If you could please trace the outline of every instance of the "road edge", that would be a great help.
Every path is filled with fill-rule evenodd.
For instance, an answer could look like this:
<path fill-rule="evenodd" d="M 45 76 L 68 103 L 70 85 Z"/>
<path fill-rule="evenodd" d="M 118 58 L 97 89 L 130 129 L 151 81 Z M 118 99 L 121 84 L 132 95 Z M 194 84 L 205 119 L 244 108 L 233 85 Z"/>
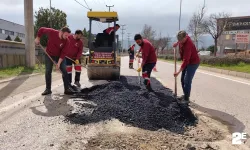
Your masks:
<path fill-rule="evenodd" d="M 245 79 L 250 79 L 250 75 L 249 73 L 245 73 L 241 72 L 233 71 L 221 69 L 209 67 L 199 66 L 200 71 L 201 70 L 203 70 L 207 71 L 221 74 L 230 76 L 237 77 Z M 172 63 L 170 64 L 175 64 L 172 62 L 165 61 L 163 60 L 159 60 L 158 58 L 158 61 Z"/>

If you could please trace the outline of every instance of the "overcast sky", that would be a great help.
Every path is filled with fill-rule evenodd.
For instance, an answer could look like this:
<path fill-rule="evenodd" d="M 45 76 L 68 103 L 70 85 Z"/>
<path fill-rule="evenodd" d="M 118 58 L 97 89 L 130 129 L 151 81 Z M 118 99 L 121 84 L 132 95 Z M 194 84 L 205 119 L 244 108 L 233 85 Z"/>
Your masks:
<path fill-rule="evenodd" d="M 162 31 L 162 35 L 166 35 L 173 36 L 177 32 L 178 28 L 179 6 L 179 0 L 85 0 L 89 6 L 93 11 L 98 10 L 108 10 L 105 5 L 114 5 L 114 8 L 111 8 L 112 11 L 117 11 L 119 16 L 119 24 L 126 24 L 126 36 L 127 38 L 127 33 L 131 33 L 131 38 L 133 38 L 133 35 L 140 32 L 145 24 L 151 25 L 158 33 Z M 84 27 L 88 28 L 88 20 L 86 16 L 87 10 L 73 0 L 52 0 L 52 6 L 62 10 L 67 14 L 67 22 L 70 27 L 73 31 L 77 29 L 83 29 Z M 250 15 L 250 0 L 206 0 L 206 10 L 207 14 L 225 11 L 226 12 L 230 13 L 234 16 L 245 16 Z M 24 11 L 23 0 L 0 0 L 0 18 L 24 25 Z M 186 29 L 190 18 L 193 12 L 197 11 L 203 4 L 203 0 L 183 0 L 182 11 L 181 28 Z M 49 8 L 49 0 L 34 0 L 34 11 L 37 11 L 41 7 Z M 96 31 L 101 31 L 108 26 L 103 23 L 101 28 L 95 22 L 93 29 Z M 84 0 L 77 0 L 82 4 L 86 5 Z"/>

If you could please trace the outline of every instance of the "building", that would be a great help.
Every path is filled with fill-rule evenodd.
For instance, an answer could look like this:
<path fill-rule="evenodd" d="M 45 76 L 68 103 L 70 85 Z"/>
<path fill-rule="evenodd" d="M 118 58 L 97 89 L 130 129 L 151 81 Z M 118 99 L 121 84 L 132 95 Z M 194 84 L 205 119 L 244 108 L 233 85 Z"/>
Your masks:
<path fill-rule="evenodd" d="M 17 36 L 23 41 L 21 42 L 25 42 L 25 26 L 23 25 L 17 24 L 6 20 L 0 19 L 0 39 L 5 40 L 8 36 L 8 34 L 11 38 L 13 42 L 14 40 Z"/>
<path fill-rule="evenodd" d="M 222 55 L 229 52 L 233 52 L 241 50 L 250 50 L 250 45 L 248 44 L 236 44 L 235 38 L 236 36 L 236 34 L 250 34 L 250 16 L 245 16 L 241 17 L 235 17 L 225 18 L 221 18 L 217 20 L 218 31 L 217 31 L 218 33 L 220 28 L 219 25 L 222 22 L 226 22 L 226 26 L 221 36 L 218 38 L 217 43 L 218 41 L 217 50 L 217 55 Z M 248 43 L 250 42 L 248 39 Z"/>

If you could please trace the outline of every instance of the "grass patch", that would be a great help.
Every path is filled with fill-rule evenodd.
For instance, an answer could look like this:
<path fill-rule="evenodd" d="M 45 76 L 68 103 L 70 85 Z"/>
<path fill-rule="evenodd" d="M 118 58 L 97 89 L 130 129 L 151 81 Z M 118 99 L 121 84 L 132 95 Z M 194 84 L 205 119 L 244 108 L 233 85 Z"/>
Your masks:
<path fill-rule="evenodd" d="M 21 75 L 36 73 L 44 73 L 45 71 L 45 66 L 43 65 L 35 65 L 35 67 L 34 68 L 24 67 L 26 66 L 21 66 L 9 67 L 0 69 L 0 79 L 16 76 Z"/>
<path fill-rule="evenodd" d="M 215 68 L 227 70 L 240 72 L 249 73 L 250 73 L 250 64 L 247 64 L 243 62 L 241 62 L 236 65 L 225 65 L 227 64 L 219 65 L 214 65 L 204 64 L 200 64 L 200 66 Z M 160 60 L 172 63 L 175 61 L 171 59 L 166 59 L 168 60 L 161 58 L 157 58 Z M 177 61 L 177 63 L 181 63 L 181 61 Z"/>
<path fill-rule="evenodd" d="M 243 62 L 241 62 L 236 65 L 215 65 L 201 64 L 201 66 L 207 67 L 211 67 L 221 69 L 233 71 L 248 73 L 250 73 L 250 64 L 247 64 Z"/>

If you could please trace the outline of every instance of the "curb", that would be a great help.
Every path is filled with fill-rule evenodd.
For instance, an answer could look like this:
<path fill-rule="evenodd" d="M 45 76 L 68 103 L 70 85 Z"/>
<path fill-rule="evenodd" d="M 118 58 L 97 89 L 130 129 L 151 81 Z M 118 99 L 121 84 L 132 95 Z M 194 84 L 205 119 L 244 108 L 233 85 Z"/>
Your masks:
<path fill-rule="evenodd" d="M 227 75 L 241 78 L 250 79 L 250 74 L 248 73 L 239 72 L 235 71 L 226 70 L 214 68 L 208 67 L 199 66 L 199 69 L 208 71 L 217 73 Z"/>
<path fill-rule="evenodd" d="M 0 79 L 0 84 L 12 81 L 19 80 L 25 78 L 33 77 L 34 76 L 41 75 L 41 73 L 33 73 L 35 74 L 22 75 L 9 78 L 1 80 Z"/>
<path fill-rule="evenodd" d="M 227 75 L 237 77 L 246 79 L 250 79 L 250 73 L 246 73 L 234 71 L 227 70 L 214 68 L 210 67 L 199 66 L 198 70 L 199 69 L 204 70 L 216 73 Z M 165 61 L 163 59 L 163 61 L 159 59 L 160 61 L 165 62 L 167 61 Z M 169 63 L 174 64 L 171 62 L 167 62 Z"/>

